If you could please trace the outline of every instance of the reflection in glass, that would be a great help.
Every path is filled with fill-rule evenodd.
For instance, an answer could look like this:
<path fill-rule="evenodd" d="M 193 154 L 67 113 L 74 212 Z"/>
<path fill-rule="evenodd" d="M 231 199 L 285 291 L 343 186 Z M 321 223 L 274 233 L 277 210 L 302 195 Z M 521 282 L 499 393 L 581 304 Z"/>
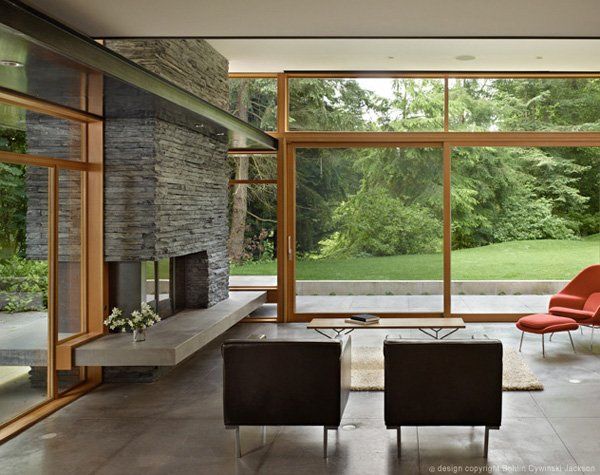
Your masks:
<path fill-rule="evenodd" d="M 0 423 L 7 421 L 46 399 L 47 388 L 48 302 L 48 170 L 38 167 L 0 163 Z M 13 146 L 23 147 L 22 138 Z"/>
<path fill-rule="evenodd" d="M 0 24 L 0 59 L 8 59 L 20 63 L 23 67 L 0 67 L 0 83 L 4 87 L 42 99 L 73 108 L 82 109 L 82 105 L 87 103 L 86 97 L 87 93 L 86 88 L 88 71 L 81 65 L 71 61 L 64 57 L 32 42 L 6 27 Z"/>
<path fill-rule="evenodd" d="M 319 311 L 324 312 L 441 312 L 443 268 L 442 249 L 443 227 L 442 202 L 442 154 L 440 149 L 425 148 L 298 149 L 296 158 L 297 174 L 296 203 L 297 261 L 296 266 L 297 312 Z"/>
<path fill-rule="evenodd" d="M 507 148 L 454 148 L 452 158 L 452 308 L 454 313 L 534 313 L 547 311 L 549 296 L 557 292 L 565 283 L 586 266 L 600 262 L 600 148 Z"/>
<path fill-rule="evenodd" d="M 59 170 L 59 190 L 58 245 L 58 265 L 57 276 L 58 308 L 57 315 L 59 340 L 67 338 L 73 335 L 84 331 L 84 318 L 82 304 L 82 288 L 84 284 L 82 272 L 82 237 L 81 233 L 82 219 L 82 171 Z"/>
<path fill-rule="evenodd" d="M 26 110 L 18 107 L 0 104 L 0 151 L 43 156 L 68 160 L 82 161 L 81 138 L 82 128 L 81 124 Z"/>

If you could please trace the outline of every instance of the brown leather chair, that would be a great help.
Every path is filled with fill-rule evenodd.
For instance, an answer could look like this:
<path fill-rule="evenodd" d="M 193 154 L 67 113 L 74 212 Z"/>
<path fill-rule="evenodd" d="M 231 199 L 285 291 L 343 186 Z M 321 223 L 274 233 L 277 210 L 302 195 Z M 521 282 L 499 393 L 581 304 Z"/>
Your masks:
<path fill-rule="evenodd" d="M 497 340 L 415 340 L 387 339 L 384 343 L 385 375 L 385 424 L 388 429 L 396 429 L 398 457 L 401 453 L 401 426 L 485 426 L 484 457 L 488 454 L 489 429 L 500 429 L 502 413 L 502 343 Z"/>
<path fill-rule="evenodd" d="M 241 452 L 239 426 L 263 426 L 263 441 L 264 437 L 264 426 L 291 425 L 324 426 L 324 456 L 327 457 L 327 430 L 338 428 L 347 402 L 350 388 L 351 338 L 345 336 L 343 339 L 321 340 L 228 340 L 222 344 L 222 354 L 224 362 L 223 393 L 224 421 L 226 428 L 236 430 L 236 455 L 241 458 Z"/>

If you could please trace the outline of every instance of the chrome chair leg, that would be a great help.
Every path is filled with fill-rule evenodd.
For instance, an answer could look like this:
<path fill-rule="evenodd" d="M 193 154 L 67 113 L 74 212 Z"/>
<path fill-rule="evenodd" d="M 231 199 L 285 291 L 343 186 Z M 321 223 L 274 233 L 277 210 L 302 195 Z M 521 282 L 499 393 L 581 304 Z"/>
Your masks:
<path fill-rule="evenodd" d="M 489 427 L 487 426 L 485 426 L 484 445 L 484 455 L 483 453 L 484 458 L 488 459 L 489 440 Z"/>
<path fill-rule="evenodd" d="M 550 343 L 552 340 L 552 338 L 554 334 L 555 333 L 551 333 L 549 339 Z"/>
<path fill-rule="evenodd" d="M 397 456 L 399 460 L 401 457 L 401 427 L 398 427 L 397 430 Z"/>
<path fill-rule="evenodd" d="M 521 336 L 519 348 L 519 352 L 521 352 L 522 346 L 524 335 L 524 331 L 523 331 Z"/>
<path fill-rule="evenodd" d="M 241 446 L 240 431 L 239 427 L 235 427 L 235 453 L 237 458 L 241 458 Z"/>
<path fill-rule="evenodd" d="M 574 344 L 570 330 L 568 333 L 570 340 L 574 353 L 576 353 L 575 347 Z"/>
<path fill-rule="evenodd" d="M 266 443 L 267 438 L 266 435 L 266 426 L 262 426 L 262 444 L 265 445 Z"/>
<path fill-rule="evenodd" d="M 324 427 L 323 430 L 323 457 L 326 458 L 328 457 L 328 431 L 327 427 Z"/>
<path fill-rule="evenodd" d="M 545 340 L 543 332 L 541 335 L 542 337 L 542 350 L 543 358 L 545 358 Z"/>

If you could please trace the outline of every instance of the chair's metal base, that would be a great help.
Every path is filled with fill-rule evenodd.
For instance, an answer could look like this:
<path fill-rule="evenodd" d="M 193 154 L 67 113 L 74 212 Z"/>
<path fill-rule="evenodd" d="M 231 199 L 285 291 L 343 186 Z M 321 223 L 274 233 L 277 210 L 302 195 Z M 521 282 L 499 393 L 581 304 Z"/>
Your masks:
<path fill-rule="evenodd" d="M 241 458 L 242 456 L 241 446 L 240 427 L 238 426 L 226 426 L 226 429 L 231 430 L 235 430 L 235 445 L 234 449 L 236 458 Z M 323 457 L 326 458 L 328 457 L 328 430 L 336 430 L 337 432 L 338 427 L 334 426 L 323 426 Z M 262 444 L 266 446 L 266 426 L 262 426 L 261 433 L 262 437 Z"/>
<path fill-rule="evenodd" d="M 598 326 L 599 325 L 589 324 L 580 324 L 580 326 L 583 336 L 583 327 L 591 328 L 590 345 L 590 350 L 593 351 L 594 337 L 594 331 L 596 326 Z"/>
<path fill-rule="evenodd" d="M 544 359 L 545 357 L 545 334 L 541 334 L 542 348 L 542 353 Z M 572 337 L 571 332 L 572 331 L 567 331 L 574 354 L 576 351 Z M 525 332 L 523 331 L 522 330 L 521 340 L 520 338 L 519 352 L 521 352 Z M 549 340 L 551 341 L 552 337 L 555 333 L 551 333 Z"/>
<path fill-rule="evenodd" d="M 487 459 L 489 450 L 489 431 L 493 429 L 494 430 L 498 430 L 500 427 L 485 426 L 484 440 L 483 449 L 483 457 Z M 397 427 L 389 427 L 388 425 L 387 429 L 395 429 L 397 434 L 397 456 L 399 460 L 401 457 L 401 426 Z"/>
<path fill-rule="evenodd" d="M 323 458 L 328 458 L 328 432 L 329 430 L 333 430 L 337 431 L 339 427 L 333 426 L 324 426 L 323 429 Z"/>

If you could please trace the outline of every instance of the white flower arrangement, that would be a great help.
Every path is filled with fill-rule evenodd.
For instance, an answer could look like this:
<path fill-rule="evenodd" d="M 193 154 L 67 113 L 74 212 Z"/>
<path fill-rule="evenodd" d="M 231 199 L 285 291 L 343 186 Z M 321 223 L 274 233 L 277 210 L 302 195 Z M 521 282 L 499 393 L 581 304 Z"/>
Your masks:
<path fill-rule="evenodd" d="M 140 310 L 133 311 L 129 317 L 124 317 L 121 309 L 115 307 L 104 323 L 109 329 L 124 332 L 131 330 L 143 330 L 152 326 L 162 320 L 159 316 L 146 302 L 142 302 Z"/>

